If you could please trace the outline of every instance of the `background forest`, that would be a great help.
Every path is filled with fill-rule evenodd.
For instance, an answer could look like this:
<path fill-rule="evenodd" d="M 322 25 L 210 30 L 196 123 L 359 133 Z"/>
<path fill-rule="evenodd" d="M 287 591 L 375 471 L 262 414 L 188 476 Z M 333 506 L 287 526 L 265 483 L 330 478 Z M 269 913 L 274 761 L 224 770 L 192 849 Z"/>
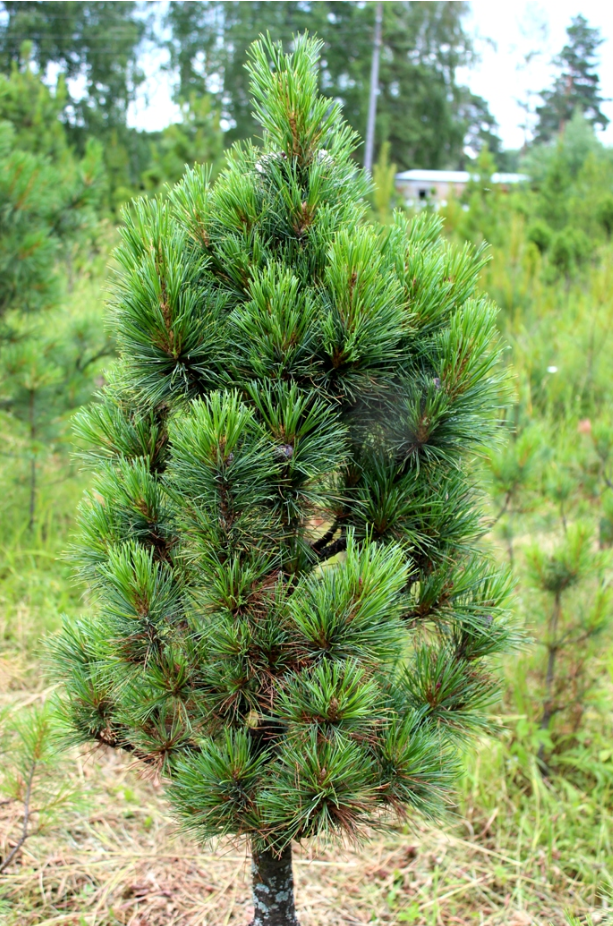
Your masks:
<path fill-rule="evenodd" d="M 534 132 L 522 151 L 503 151 L 487 102 L 460 84 L 457 73 L 474 59 L 465 3 L 388 3 L 383 4 L 383 48 L 376 124 L 371 221 L 387 225 L 395 208 L 407 209 L 394 190 L 394 172 L 415 167 L 468 169 L 472 178 L 463 197 L 450 199 L 438 212 L 446 236 L 458 245 L 489 246 L 480 281 L 497 305 L 514 387 L 501 442 L 476 461 L 482 472 L 489 544 L 514 569 L 516 606 L 532 642 L 500 669 L 506 680 L 492 735 L 484 736 L 466 758 L 466 773 L 444 829 L 418 821 L 341 856 L 319 846 L 298 857 L 297 885 L 304 925 L 332 922 L 340 896 L 351 923 L 415 923 L 552 924 L 613 922 L 613 594 L 611 589 L 613 534 L 613 151 L 598 139 L 606 123 L 598 74 L 599 33 L 577 15 L 556 61 L 557 77 L 530 114 Z M 116 349 L 104 325 L 121 209 L 133 196 L 163 196 L 190 163 L 207 162 L 218 172 L 228 145 L 254 135 L 243 65 L 246 48 L 262 31 L 286 42 L 304 28 L 325 40 L 321 89 L 343 103 L 345 117 L 362 136 L 366 129 L 375 3 L 170 3 L 163 22 L 147 4 L 100 2 L 3 2 L 0 9 L 0 516 L 0 917 L 7 924 L 246 923 L 248 873 L 233 849 L 215 858 L 176 843 L 154 781 L 140 781 L 125 760 L 101 752 L 60 755 L 54 747 L 43 639 L 86 605 L 67 556 L 79 499 L 90 480 L 73 451 L 73 416 L 104 383 Z M 181 118 L 161 132 L 147 133 L 128 127 L 128 110 L 143 76 L 143 56 L 159 45 L 168 50 Z M 528 180 L 504 194 L 490 180 L 496 170 L 520 170 Z"/>

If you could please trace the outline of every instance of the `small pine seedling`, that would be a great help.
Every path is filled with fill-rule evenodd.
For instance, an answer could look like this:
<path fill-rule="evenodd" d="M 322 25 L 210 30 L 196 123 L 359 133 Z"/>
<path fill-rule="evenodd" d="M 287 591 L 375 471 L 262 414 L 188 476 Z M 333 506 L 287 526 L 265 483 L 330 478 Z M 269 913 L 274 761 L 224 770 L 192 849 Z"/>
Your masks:
<path fill-rule="evenodd" d="M 312 837 L 358 837 L 395 814 L 437 814 L 454 779 L 458 741 L 484 724 L 484 710 L 497 692 L 487 661 L 515 642 L 506 607 L 510 581 L 477 548 L 482 526 L 473 463 L 475 452 L 493 440 L 501 391 L 494 307 L 474 291 L 486 255 L 467 246 L 458 252 L 441 241 L 439 222 L 428 214 L 411 221 L 401 214 L 383 231 L 366 224 L 370 183 L 351 156 L 357 142 L 335 104 L 317 93 L 319 43 L 302 35 L 289 56 L 268 39 L 253 44 L 249 64 L 255 113 L 263 129 L 263 146 L 236 145 L 214 186 L 204 168 L 194 167 L 164 201 L 139 202 L 125 221 L 114 320 L 121 357 L 101 402 L 80 415 L 78 429 L 99 474 L 81 510 L 80 563 L 99 601 L 95 612 L 65 629 L 55 646 L 66 687 L 64 712 L 75 739 L 121 748 L 165 777 L 173 810 L 198 837 L 244 836 L 253 850 L 254 925 L 285 926 L 295 923 L 291 844 Z"/>
<path fill-rule="evenodd" d="M 528 562 L 531 584 L 542 593 L 547 602 L 544 621 L 537 623 L 538 636 L 544 655 L 539 674 L 541 697 L 539 728 L 542 736 L 537 755 L 542 772 L 548 774 L 554 753 L 563 752 L 564 734 L 571 743 L 581 724 L 593 688 L 597 680 L 594 670 L 595 658 L 603 637 L 610 628 L 613 609 L 612 589 L 605 576 L 608 559 L 605 552 L 597 550 L 592 531 L 579 522 L 568 526 L 562 539 L 550 552 L 536 546 L 528 550 Z"/>
<path fill-rule="evenodd" d="M 3 810 L 3 830 L 0 836 L 0 875 L 4 874 L 19 860 L 22 848 L 30 837 L 48 832 L 62 818 L 62 813 L 77 805 L 77 795 L 58 760 L 55 718 L 48 703 L 40 708 L 31 708 L 10 712 L 5 709 L 0 714 L 0 803 Z"/>

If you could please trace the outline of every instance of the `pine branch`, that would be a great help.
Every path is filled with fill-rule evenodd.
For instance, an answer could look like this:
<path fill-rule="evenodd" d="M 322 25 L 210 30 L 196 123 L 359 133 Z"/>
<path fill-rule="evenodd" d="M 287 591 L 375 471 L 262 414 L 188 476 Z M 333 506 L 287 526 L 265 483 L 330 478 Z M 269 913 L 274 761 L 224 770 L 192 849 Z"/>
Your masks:
<path fill-rule="evenodd" d="M 338 528 L 340 518 L 336 517 L 331 525 L 321 537 L 311 544 L 313 551 L 319 554 L 332 540 Z"/>
<path fill-rule="evenodd" d="M 107 343 L 86 360 L 83 359 L 82 355 L 78 356 L 75 362 L 75 367 L 79 372 L 83 372 L 91 365 L 104 357 L 113 356 L 114 350 L 110 343 Z"/>
<path fill-rule="evenodd" d="M 346 536 L 342 536 L 318 550 L 318 557 L 321 562 L 329 559 L 341 552 L 345 551 L 347 548 L 347 540 Z"/>
<path fill-rule="evenodd" d="M 512 491 L 507 491 L 504 502 L 497 514 L 491 522 L 490 529 L 494 527 L 507 511 L 512 498 Z"/>

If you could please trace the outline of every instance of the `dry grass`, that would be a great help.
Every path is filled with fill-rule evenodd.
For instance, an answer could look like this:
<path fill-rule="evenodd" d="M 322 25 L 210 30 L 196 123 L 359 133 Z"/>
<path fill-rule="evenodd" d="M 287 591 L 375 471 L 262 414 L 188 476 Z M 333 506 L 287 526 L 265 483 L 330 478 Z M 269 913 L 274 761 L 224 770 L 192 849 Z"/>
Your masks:
<path fill-rule="evenodd" d="M 88 807 L 45 836 L 34 836 L 27 842 L 19 860 L 5 875 L 1 893 L 5 926 L 48 926 L 67 923 L 76 926 L 226 926 L 250 923 L 249 862 L 245 850 L 223 843 L 205 852 L 178 834 L 167 813 L 159 785 L 140 780 L 119 755 L 100 751 L 74 756 L 70 772 L 77 786 L 89 793 Z M 527 846 L 513 857 L 498 848 L 493 818 L 477 827 L 478 814 L 473 811 L 472 822 L 445 831 L 422 825 L 412 831 L 379 834 L 363 849 L 313 848 L 296 851 L 297 900 L 303 926 L 411 923 L 441 926 L 463 924 L 563 926 L 566 908 L 592 916 L 594 924 L 608 922 L 600 902 L 590 905 L 580 884 L 547 859 L 545 852 Z M 0 823 L 0 845 L 10 843 L 19 825 L 20 810 L 6 805 Z"/>

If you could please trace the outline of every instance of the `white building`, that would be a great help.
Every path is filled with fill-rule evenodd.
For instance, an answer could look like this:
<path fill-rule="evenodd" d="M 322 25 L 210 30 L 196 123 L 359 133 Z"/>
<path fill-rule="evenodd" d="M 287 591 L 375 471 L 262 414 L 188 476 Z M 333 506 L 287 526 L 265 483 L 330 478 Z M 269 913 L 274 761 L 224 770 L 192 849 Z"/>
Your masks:
<path fill-rule="evenodd" d="M 425 204 L 427 202 L 443 205 L 447 200 L 452 192 L 457 198 L 463 193 L 472 175 L 466 171 L 436 170 L 427 170 L 415 169 L 396 174 L 395 181 L 395 187 L 409 205 Z M 514 173 L 494 173 L 491 178 L 491 182 L 507 192 L 512 185 L 528 180 L 526 175 Z"/>

